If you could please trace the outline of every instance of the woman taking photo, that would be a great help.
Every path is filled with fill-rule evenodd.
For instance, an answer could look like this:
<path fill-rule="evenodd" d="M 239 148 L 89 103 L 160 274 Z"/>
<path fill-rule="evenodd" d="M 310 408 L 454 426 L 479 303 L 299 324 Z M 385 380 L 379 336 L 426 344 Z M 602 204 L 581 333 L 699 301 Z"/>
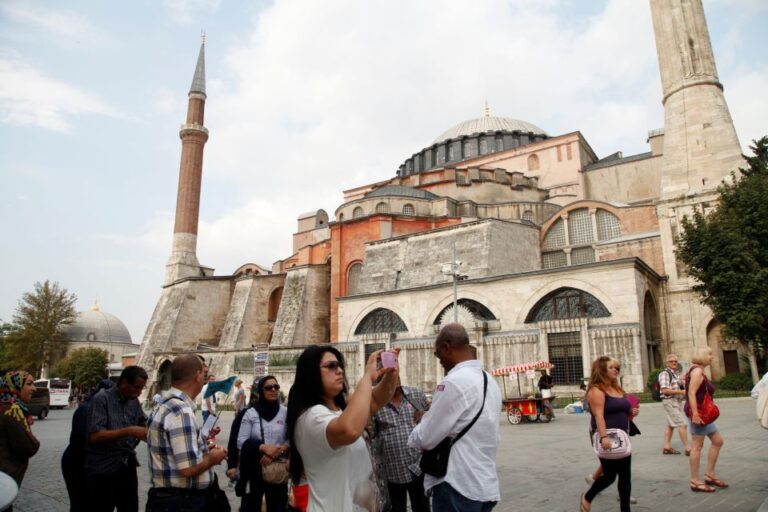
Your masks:
<path fill-rule="evenodd" d="M 39 450 L 39 442 L 31 432 L 32 419 L 26 405 L 31 399 L 35 389 L 34 379 L 29 373 L 22 371 L 11 371 L 4 375 L 0 384 L 0 471 L 5 472 L 15 480 L 16 484 L 20 487 L 30 459 Z"/>
<path fill-rule="evenodd" d="M 259 380 L 255 390 L 257 395 L 256 404 L 245 412 L 242 418 L 237 438 L 237 447 L 240 452 L 240 492 L 247 484 L 250 490 L 242 496 L 241 508 L 242 512 L 261 511 L 262 497 L 266 496 L 267 512 L 282 512 L 286 510 L 288 498 L 287 491 L 287 483 L 277 484 L 263 482 L 261 467 L 288 455 L 286 420 L 288 410 L 280 402 L 279 390 L 280 386 L 274 376 L 266 376 Z"/>
<path fill-rule="evenodd" d="M 611 449 L 613 443 L 607 433 L 607 429 L 618 429 L 624 431 L 628 437 L 631 409 L 631 405 L 618 381 L 619 367 L 616 361 L 607 356 L 600 356 L 592 365 L 587 394 L 591 415 L 591 431 L 600 433 L 595 442 L 600 442 L 605 450 Z M 618 475 L 618 487 L 621 512 L 630 512 L 631 474 L 631 454 L 623 458 L 615 459 L 599 458 L 602 469 L 602 473 L 592 484 L 589 490 L 581 497 L 580 510 L 586 512 L 591 511 L 591 503 L 600 492 L 612 484 Z"/>
<path fill-rule="evenodd" d="M 689 420 L 689 428 L 692 438 L 692 445 L 690 455 L 690 461 L 691 479 L 689 484 L 692 491 L 697 492 L 713 492 L 718 488 L 727 488 L 728 484 L 716 477 L 715 468 L 720 449 L 724 442 L 714 422 L 704 424 L 699 414 L 706 395 L 713 396 L 714 392 L 714 387 L 704 373 L 704 368 L 712 363 L 713 357 L 710 347 L 700 347 L 694 353 L 692 360 L 693 365 L 686 374 L 687 401 L 684 408 Z M 707 467 L 704 482 L 700 479 L 699 474 L 700 458 L 705 436 L 709 437 L 711 443 L 707 460 Z"/>
<path fill-rule="evenodd" d="M 296 380 L 290 391 L 288 406 L 288 431 L 291 448 L 290 467 L 293 481 L 297 482 L 305 474 L 310 492 L 308 512 L 351 512 L 355 510 L 370 510 L 375 497 L 375 484 L 369 480 L 372 470 L 370 457 L 362 435 L 371 416 L 391 399 L 397 383 L 398 372 L 396 368 L 376 369 L 380 350 L 369 357 L 362 377 L 348 400 L 344 357 L 335 347 L 325 345 L 308 347 L 301 355 L 297 363 Z M 380 383 L 374 387 L 373 383 L 381 377 Z"/>

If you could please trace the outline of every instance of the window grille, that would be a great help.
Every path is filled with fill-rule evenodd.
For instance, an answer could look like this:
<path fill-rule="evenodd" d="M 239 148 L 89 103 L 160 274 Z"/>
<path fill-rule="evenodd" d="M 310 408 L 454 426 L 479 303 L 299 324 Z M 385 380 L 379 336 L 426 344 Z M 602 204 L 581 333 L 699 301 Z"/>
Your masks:
<path fill-rule="evenodd" d="M 464 143 L 464 158 L 468 158 L 472 156 L 472 144 L 468 141 Z"/>
<path fill-rule="evenodd" d="M 550 228 L 545 237 L 543 249 L 553 249 L 566 246 L 564 221 L 559 218 Z"/>
<path fill-rule="evenodd" d="M 570 240 L 570 244 L 576 245 L 594 242 L 592 219 L 588 209 L 584 208 L 571 211 L 568 218 L 568 224 Z"/>
<path fill-rule="evenodd" d="M 452 143 L 448 148 L 448 161 L 452 161 L 455 159 L 455 155 L 454 146 Z"/>
<path fill-rule="evenodd" d="M 526 323 L 570 318 L 593 317 L 606 317 L 611 315 L 606 307 L 596 298 L 590 294 L 578 289 L 564 287 L 556 290 L 542 298 L 531 310 L 526 319 Z"/>
<path fill-rule="evenodd" d="M 582 264 L 591 263 L 595 261 L 595 250 L 591 247 L 584 247 L 582 248 L 577 248 L 572 250 L 571 255 L 571 264 L 574 265 Z"/>
<path fill-rule="evenodd" d="M 543 253 L 543 268 L 546 269 L 555 268 L 565 266 L 567 266 L 567 257 L 564 251 L 556 251 L 554 252 Z"/>
<path fill-rule="evenodd" d="M 353 295 L 359 293 L 359 287 L 362 268 L 362 263 L 355 263 L 349 267 L 347 277 L 347 295 Z"/>
<path fill-rule="evenodd" d="M 549 361 L 554 364 L 554 368 L 550 369 L 554 385 L 571 385 L 580 384 L 583 379 L 583 359 L 581 349 L 581 343 L 580 334 L 577 330 L 576 332 L 550 333 L 547 336 L 549 356 Z"/>
<path fill-rule="evenodd" d="M 382 308 L 378 308 L 366 315 L 357 327 L 354 335 L 365 334 L 384 333 L 407 332 L 407 327 L 399 316 L 390 310 Z"/>
<path fill-rule="evenodd" d="M 495 315 L 485 306 L 481 303 L 470 299 L 458 299 L 457 306 L 466 308 L 472 314 L 475 319 L 486 320 L 496 320 Z M 451 303 L 440 311 L 440 313 L 435 317 L 434 324 L 438 325 L 442 317 L 448 310 L 453 308 L 453 304 Z"/>
<path fill-rule="evenodd" d="M 598 209 L 596 213 L 596 218 L 598 234 L 598 240 L 609 240 L 621 236 L 621 231 L 618 218 L 614 215 L 606 210 Z"/>
<path fill-rule="evenodd" d="M 366 343 L 364 346 L 364 360 L 367 361 L 370 356 L 375 352 L 379 350 L 386 350 L 386 343 Z"/>
<path fill-rule="evenodd" d="M 480 141 L 480 154 L 486 154 L 488 151 L 488 145 L 486 140 L 484 139 Z"/>
<path fill-rule="evenodd" d="M 495 144 L 496 151 L 498 152 L 503 150 L 503 140 L 501 139 L 496 139 Z"/>
<path fill-rule="evenodd" d="M 411 204 L 407 204 L 403 206 L 402 214 L 411 216 L 415 214 L 415 210 L 413 205 Z"/>
<path fill-rule="evenodd" d="M 387 203 L 381 202 L 376 205 L 376 213 L 389 213 L 389 206 Z"/>
<path fill-rule="evenodd" d="M 534 220 L 533 212 L 529 210 L 525 210 L 522 216 L 522 220 L 524 221 L 533 222 Z"/>
<path fill-rule="evenodd" d="M 353 213 L 352 217 L 355 218 L 359 218 L 363 217 L 364 213 L 362 208 L 360 207 L 355 207 L 353 211 Z"/>

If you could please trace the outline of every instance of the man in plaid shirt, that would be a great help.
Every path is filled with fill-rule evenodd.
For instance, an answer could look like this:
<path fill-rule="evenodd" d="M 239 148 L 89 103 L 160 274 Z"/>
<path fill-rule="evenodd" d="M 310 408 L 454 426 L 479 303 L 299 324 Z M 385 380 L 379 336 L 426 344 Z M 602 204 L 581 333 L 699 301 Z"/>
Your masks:
<path fill-rule="evenodd" d="M 392 506 L 392 512 L 406 512 L 406 492 L 410 498 L 412 512 L 429 512 L 429 502 L 425 494 L 423 484 L 424 476 L 419 467 L 421 456 L 420 452 L 407 446 L 408 438 L 416 423 L 421 417 L 428 406 L 427 398 L 420 389 L 408 386 L 402 386 L 398 381 L 398 386 L 390 402 L 373 416 L 373 426 L 374 436 L 382 441 L 382 455 L 385 475 Z"/>
<path fill-rule="evenodd" d="M 171 366 L 172 387 L 162 401 L 149 418 L 147 443 L 149 450 L 149 460 L 152 488 L 149 492 L 146 512 L 161 512 L 175 510 L 194 512 L 206 510 L 206 494 L 216 484 L 212 468 L 226 458 L 227 450 L 217 444 L 208 448 L 205 440 L 201 439 L 195 415 L 196 407 L 194 400 L 202 389 L 207 369 L 199 357 L 192 354 L 184 354 L 175 358 Z"/>
<path fill-rule="evenodd" d="M 687 433 L 687 421 L 683 412 L 683 406 L 686 396 L 684 380 L 680 373 L 678 359 L 675 354 L 669 354 L 666 359 L 666 368 L 658 374 L 658 380 L 661 393 L 663 407 L 667 417 L 667 423 L 662 454 L 681 454 L 678 450 L 672 448 L 671 441 L 674 429 L 678 428 L 679 435 L 685 449 L 686 456 L 690 455 L 690 445 Z"/>

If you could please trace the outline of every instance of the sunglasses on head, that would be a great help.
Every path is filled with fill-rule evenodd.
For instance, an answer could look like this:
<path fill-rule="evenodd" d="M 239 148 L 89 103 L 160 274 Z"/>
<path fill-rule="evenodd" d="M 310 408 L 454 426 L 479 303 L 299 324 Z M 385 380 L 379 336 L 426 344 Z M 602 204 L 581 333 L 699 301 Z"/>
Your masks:
<path fill-rule="evenodd" d="M 335 371 L 339 369 L 344 370 L 344 366 L 342 362 L 338 361 L 330 361 L 321 365 L 322 368 L 325 368 L 331 371 Z"/>
<path fill-rule="evenodd" d="M 266 391 L 280 390 L 280 385 L 278 384 L 274 384 L 270 385 L 266 385 L 262 388 Z"/>

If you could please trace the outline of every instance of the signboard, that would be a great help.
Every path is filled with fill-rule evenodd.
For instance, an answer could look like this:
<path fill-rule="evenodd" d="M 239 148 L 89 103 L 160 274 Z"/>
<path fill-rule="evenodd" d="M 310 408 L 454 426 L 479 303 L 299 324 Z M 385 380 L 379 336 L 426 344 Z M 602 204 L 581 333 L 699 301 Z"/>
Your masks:
<path fill-rule="evenodd" d="M 268 365 L 269 355 L 268 344 L 254 347 L 254 380 L 260 379 L 268 374 Z"/>
<path fill-rule="evenodd" d="M 535 377 L 535 370 L 527 370 L 526 373 L 527 378 L 530 379 L 534 379 Z"/>

